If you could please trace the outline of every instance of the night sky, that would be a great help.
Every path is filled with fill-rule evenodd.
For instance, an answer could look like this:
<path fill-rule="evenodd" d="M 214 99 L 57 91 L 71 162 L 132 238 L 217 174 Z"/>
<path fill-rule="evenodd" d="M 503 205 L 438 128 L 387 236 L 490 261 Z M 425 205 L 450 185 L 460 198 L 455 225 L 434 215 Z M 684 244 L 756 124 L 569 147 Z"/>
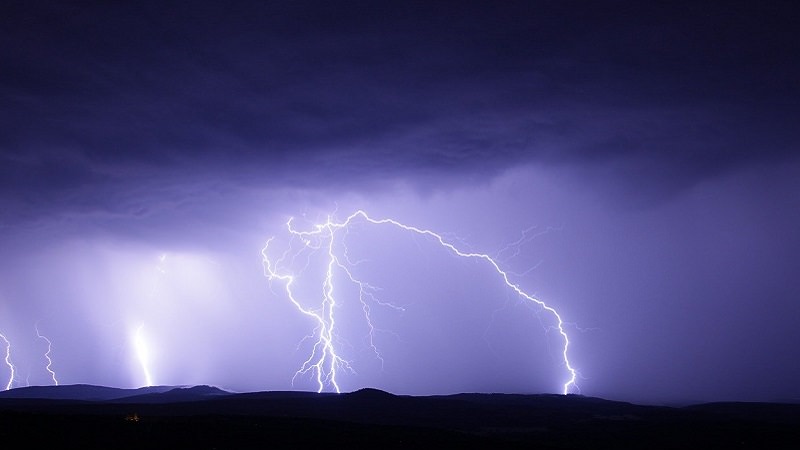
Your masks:
<path fill-rule="evenodd" d="M 309 356 L 316 325 L 287 299 L 284 280 L 266 279 L 261 250 L 271 237 L 307 308 L 323 301 L 326 249 L 302 250 L 285 225 L 307 231 L 330 218 L 341 222 L 357 210 L 436 232 L 462 250 L 489 255 L 521 289 L 558 311 L 570 340 L 569 360 L 579 373 L 575 393 L 621 400 L 668 403 L 725 400 L 800 400 L 800 63 L 799 12 L 793 1 L 735 2 L 443 2 L 413 1 L 109 2 L 4 2 L 0 22 L 0 330 L 11 344 L 12 387 L 54 383 L 47 367 L 45 335 L 51 342 L 52 368 L 61 384 L 88 383 L 132 388 L 146 384 L 144 360 L 153 384 L 210 384 L 232 390 L 317 390 L 312 376 L 293 377 Z M 368 305 L 375 330 L 371 341 L 356 286 L 337 273 L 337 349 L 354 370 L 337 372 L 342 392 L 370 386 L 401 394 L 470 392 L 559 393 L 567 375 L 552 314 L 515 294 L 485 261 L 461 259 L 429 237 L 361 221 L 342 232 L 336 246 L 357 279 L 380 289 Z M 0 388 L 5 387 L 11 369 L 0 363 Z"/>

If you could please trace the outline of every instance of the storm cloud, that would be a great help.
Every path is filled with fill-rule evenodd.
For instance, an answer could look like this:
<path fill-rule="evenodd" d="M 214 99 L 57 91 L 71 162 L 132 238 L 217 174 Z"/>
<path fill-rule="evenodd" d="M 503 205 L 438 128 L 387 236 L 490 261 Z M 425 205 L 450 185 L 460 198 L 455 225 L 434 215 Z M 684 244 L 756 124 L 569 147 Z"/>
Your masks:
<path fill-rule="evenodd" d="M 190 335 L 227 365 L 245 364 L 238 350 L 258 341 L 280 369 L 266 377 L 266 361 L 253 366 L 266 382 L 243 376 L 223 380 L 241 389 L 281 386 L 296 361 L 283 352 L 305 336 L 273 318 L 293 314 L 283 306 L 261 312 L 266 323 L 251 322 L 268 293 L 257 253 L 268 236 L 282 233 L 288 216 L 302 217 L 307 227 L 328 214 L 348 214 L 357 207 L 449 233 L 476 249 L 499 250 L 533 225 L 547 232 L 523 245 L 508 262 L 521 283 L 555 304 L 575 329 L 575 357 L 586 393 L 630 399 L 761 398 L 800 395 L 786 384 L 800 374 L 798 363 L 775 349 L 797 339 L 797 263 L 799 212 L 800 45 L 795 37 L 798 14 L 791 2 L 746 3 L 536 2 L 237 2 L 234 6 L 216 2 L 50 3 L 11 2 L 0 17 L 0 230 L 3 249 L 0 326 L 25 336 L 34 321 L 60 314 L 77 324 L 88 319 L 94 334 L 76 340 L 119 339 L 106 321 L 129 319 L 155 307 L 150 323 L 164 328 L 184 311 L 187 335 L 169 334 L 173 352 L 189 354 Z M 132 274 L 152 273 L 164 253 L 177 273 L 160 295 L 173 299 L 169 306 L 146 305 Z M 466 389 L 550 389 L 548 374 L 530 386 L 489 366 L 451 385 Z M 367 379 L 408 393 L 446 390 L 445 381 L 429 384 L 402 371 Z M 65 372 L 111 384 L 132 382 L 96 360 L 97 371 L 80 357 Z M 426 325 L 441 317 L 446 305 L 429 304 L 413 316 Z M 212 366 L 197 367 L 191 382 L 223 378 Z M 454 280 L 465 273 L 442 260 L 441 279 Z M 501 295 L 482 284 L 473 286 L 475 299 Z M 217 341 L 209 337 L 238 327 L 243 335 Z M 394 293 L 405 298 L 423 295 L 401 286 Z M 525 350 L 515 349 L 500 357 L 509 360 Z M 54 343 L 67 341 L 68 325 Z M 471 299 L 468 288 L 452 296 Z M 389 269 L 368 274 L 384 278 Z"/>

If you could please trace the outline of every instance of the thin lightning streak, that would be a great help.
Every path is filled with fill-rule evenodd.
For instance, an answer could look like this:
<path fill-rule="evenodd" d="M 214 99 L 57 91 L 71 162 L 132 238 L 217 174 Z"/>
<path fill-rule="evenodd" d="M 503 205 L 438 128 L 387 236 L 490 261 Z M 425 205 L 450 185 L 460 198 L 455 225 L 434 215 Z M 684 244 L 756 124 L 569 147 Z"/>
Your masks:
<path fill-rule="evenodd" d="M 341 263 L 336 259 L 337 266 L 346 274 L 349 280 L 359 288 L 359 299 L 364 315 L 367 319 L 367 325 L 369 330 L 368 335 L 368 343 L 370 348 L 381 363 L 381 367 L 384 368 L 384 360 L 379 350 L 374 341 L 375 333 L 377 330 L 373 324 L 371 318 L 371 311 L 368 303 L 368 299 L 382 306 L 387 306 L 399 311 L 405 311 L 402 307 L 395 306 L 389 303 L 378 301 L 373 292 L 378 289 L 370 285 L 355 278 L 347 267 Z"/>
<path fill-rule="evenodd" d="M 487 254 L 462 251 L 439 234 L 429 230 L 407 225 L 393 219 L 372 219 L 365 211 L 359 210 L 349 216 L 342 222 L 334 222 L 329 216 L 325 223 L 314 225 L 310 231 L 299 231 L 293 227 L 291 218 L 287 223 L 289 233 L 303 242 L 306 247 L 321 249 L 323 240 L 327 240 L 328 263 L 323 286 L 323 298 L 321 310 L 314 310 L 302 306 L 295 296 L 293 289 L 295 279 L 293 275 L 279 272 L 278 264 L 271 261 L 268 255 L 269 247 L 275 238 L 269 238 L 261 251 L 263 259 L 264 274 L 271 282 L 275 280 L 283 281 L 286 294 L 297 309 L 317 322 L 318 338 L 309 357 L 294 376 L 311 372 L 316 377 L 319 393 L 327 386 L 333 388 L 336 392 L 340 392 L 336 376 L 338 368 L 352 369 L 349 362 L 337 354 L 334 347 L 335 329 L 334 309 L 336 305 L 334 294 L 333 272 L 335 267 L 342 269 L 352 282 L 359 286 L 362 306 L 366 298 L 364 289 L 367 285 L 355 279 L 334 253 L 334 243 L 337 231 L 345 229 L 356 219 L 360 218 L 374 225 L 390 225 L 423 236 L 431 238 L 453 254 L 463 258 L 482 260 L 489 264 L 509 288 L 522 298 L 537 305 L 552 315 L 557 321 L 556 329 L 564 342 L 561 353 L 562 361 L 568 375 L 562 389 L 562 394 L 567 394 L 573 389 L 577 389 L 576 382 L 577 372 L 569 359 L 570 340 L 564 328 L 565 324 L 556 310 L 544 302 L 525 292 L 521 287 L 510 280 L 508 272 L 504 271 L 494 259 Z M 369 315 L 369 307 L 364 308 L 370 332 L 374 331 Z M 370 337 L 370 342 L 378 356 L 380 356 Z M 284 252 L 281 260 L 288 254 Z"/>
<path fill-rule="evenodd" d="M 561 230 L 561 228 L 548 227 L 540 231 L 536 231 L 538 226 L 532 226 L 523 230 L 519 239 L 506 245 L 496 253 L 493 259 L 496 261 L 502 261 L 506 263 L 510 260 L 516 257 L 521 253 L 523 245 L 555 230 Z M 505 271 L 509 274 L 519 278 L 523 277 L 539 267 L 543 263 L 539 260 L 535 265 L 530 267 L 523 272 L 517 272 Z M 511 254 L 506 257 L 502 256 L 509 253 Z"/>
<path fill-rule="evenodd" d="M 145 382 L 147 387 L 154 385 L 152 374 L 150 368 L 150 355 L 148 346 L 142 332 L 145 323 L 141 323 L 136 330 L 134 337 L 134 345 L 136 354 L 144 376 Z M 158 256 L 159 263 L 155 266 L 156 277 L 154 282 L 148 295 L 148 299 L 153 299 L 158 291 L 161 281 L 166 274 L 165 262 L 167 257 L 166 252 Z"/>
<path fill-rule="evenodd" d="M 52 360 L 50 356 L 52 349 L 52 342 L 46 337 L 41 334 L 38 328 L 38 324 L 36 324 L 35 329 L 38 337 L 44 340 L 47 344 L 47 350 L 44 356 L 46 358 L 47 362 L 46 370 L 50 373 L 52 379 L 55 385 L 59 385 L 55 372 L 51 368 L 52 364 Z"/>
<path fill-rule="evenodd" d="M 534 225 L 522 231 L 520 238 L 513 242 L 507 244 L 497 252 L 494 259 L 507 261 L 519 255 L 521 251 L 521 247 L 525 244 L 551 232 L 555 230 L 560 230 L 562 228 L 548 227 L 540 231 L 536 231 L 538 227 Z M 511 255 L 507 257 L 501 257 L 501 256 L 511 251 Z"/>
<path fill-rule="evenodd" d="M 10 357 L 11 349 L 11 345 L 8 339 L 0 332 L 0 338 L 4 341 L 6 346 L 5 363 L 9 367 L 10 371 L 10 375 L 9 380 L 6 386 L 5 390 L 9 390 L 12 388 L 15 376 L 15 366 L 11 362 Z"/>

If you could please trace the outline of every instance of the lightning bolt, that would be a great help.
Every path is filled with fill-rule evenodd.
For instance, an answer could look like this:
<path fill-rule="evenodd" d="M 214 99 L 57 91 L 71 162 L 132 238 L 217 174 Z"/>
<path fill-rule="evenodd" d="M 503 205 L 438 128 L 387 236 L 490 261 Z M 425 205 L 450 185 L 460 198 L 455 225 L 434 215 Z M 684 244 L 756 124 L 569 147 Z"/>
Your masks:
<path fill-rule="evenodd" d="M 136 355 L 142 370 L 145 381 L 145 386 L 154 386 L 153 379 L 150 368 L 150 354 L 148 346 L 142 332 L 145 323 L 141 323 L 137 328 L 134 334 L 133 343 Z M 166 252 L 158 256 L 158 263 L 155 267 L 156 275 L 155 280 L 147 296 L 148 299 L 153 299 L 157 293 L 161 280 L 166 275 L 165 263 L 167 256 Z"/>
<path fill-rule="evenodd" d="M 6 386 L 5 390 L 9 390 L 12 388 L 15 376 L 15 366 L 11 362 L 10 357 L 11 349 L 11 345 L 8 339 L 0 332 L 0 338 L 4 341 L 6 346 L 5 363 L 9 367 L 10 371 L 10 375 L 9 380 Z"/>
<path fill-rule="evenodd" d="M 153 386 L 153 382 L 149 367 L 149 353 L 147 345 L 142 335 L 142 330 L 145 324 L 141 324 L 136 330 L 134 338 L 134 344 L 137 356 L 143 372 L 146 384 L 144 386 Z"/>
<path fill-rule="evenodd" d="M 337 305 L 337 299 L 334 287 L 334 273 L 336 269 L 342 270 L 347 278 L 358 287 L 360 300 L 370 332 L 369 343 L 377 357 L 381 357 L 371 337 L 376 328 L 372 324 L 368 302 L 377 301 L 374 295 L 375 288 L 355 277 L 335 251 L 335 242 L 340 231 L 346 233 L 350 225 L 358 219 L 374 225 L 395 227 L 405 231 L 429 238 L 458 257 L 483 261 L 492 269 L 504 284 L 521 298 L 536 305 L 553 316 L 557 323 L 555 328 L 563 341 L 561 360 L 567 375 L 561 390 L 565 394 L 577 388 L 576 379 L 578 374 L 569 358 L 570 341 L 565 329 L 565 323 L 555 309 L 539 299 L 525 292 L 521 287 L 510 280 L 508 272 L 502 269 L 496 260 L 487 254 L 461 250 L 441 235 L 433 231 L 405 224 L 390 218 L 374 219 L 362 210 L 358 210 L 339 223 L 329 216 L 324 223 L 315 224 L 309 231 L 301 231 L 294 228 L 292 218 L 286 224 L 290 236 L 303 242 L 303 248 L 291 254 L 291 246 L 276 259 L 271 259 L 269 253 L 274 237 L 269 238 L 261 251 L 264 274 L 271 283 L 278 280 L 283 282 L 286 295 L 299 312 L 313 319 L 316 323 L 316 328 L 306 339 L 316 339 L 309 356 L 292 378 L 293 383 L 297 376 L 311 374 L 316 380 L 319 393 L 327 388 L 340 392 L 337 376 L 340 369 L 354 372 L 351 364 L 337 353 L 335 345 L 336 323 L 334 311 Z M 318 308 L 305 307 L 297 298 L 294 291 L 295 275 L 282 271 L 281 267 L 287 266 L 286 259 L 291 262 L 307 250 L 324 250 L 327 255 L 326 271 L 322 284 L 322 301 Z M 350 263 L 345 250 L 344 261 Z"/>
<path fill-rule="evenodd" d="M 35 327 L 36 333 L 38 337 L 43 340 L 47 343 L 47 350 L 44 356 L 46 358 L 47 362 L 46 370 L 50 373 L 52 379 L 55 385 L 59 385 L 55 372 L 51 368 L 52 364 L 52 360 L 50 356 L 52 349 L 52 342 L 46 337 L 40 333 L 38 326 L 36 323 Z"/>

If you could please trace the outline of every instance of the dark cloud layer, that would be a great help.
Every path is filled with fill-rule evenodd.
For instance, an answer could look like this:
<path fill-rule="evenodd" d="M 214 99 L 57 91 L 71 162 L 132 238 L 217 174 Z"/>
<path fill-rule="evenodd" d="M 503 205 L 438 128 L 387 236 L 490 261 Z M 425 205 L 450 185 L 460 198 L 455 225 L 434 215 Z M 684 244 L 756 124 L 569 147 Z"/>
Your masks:
<path fill-rule="evenodd" d="M 359 183 L 376 179 L 417 177 L 418 172 L 491 174 L 524 162 L 587 166 L 632 160 L 639 170 L 612 173 L 656 193 L 675 190 L 738 165 L 792 158 L 796 152 L 800 63 L 793 29 L 797 15 L 790 2 L 716 5 L 567 2 L 438 3 L 312 2 L 188 3 L 140 2 L 125 5 L 104 3 L 18 2 L 3 11 L 0 89 L 3 95 L 0 180 L 5 191 L 20 199 L 39 191 L 51 197 L 90 186 L 113 186 L 143 177 L 178 177 L 210 171 L 240 180 L 284 179 L 288 171 L 299 185 L 317 186 L 324 175 L 327 183 Z"/>

